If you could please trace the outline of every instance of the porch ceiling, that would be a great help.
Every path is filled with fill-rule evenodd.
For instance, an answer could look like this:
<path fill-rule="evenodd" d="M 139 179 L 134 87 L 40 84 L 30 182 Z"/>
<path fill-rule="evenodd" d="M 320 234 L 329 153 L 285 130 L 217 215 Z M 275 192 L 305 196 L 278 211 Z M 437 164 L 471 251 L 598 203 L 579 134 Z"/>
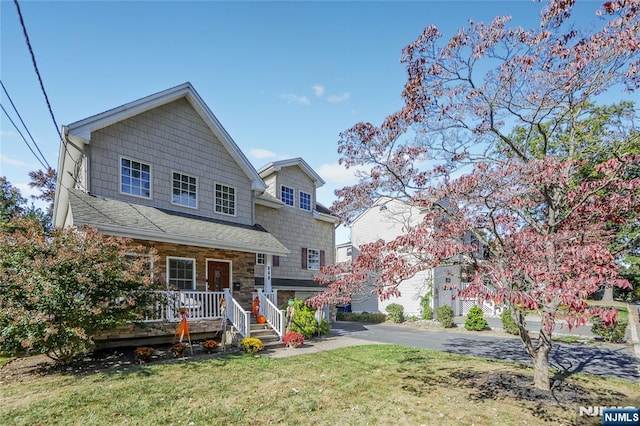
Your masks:
<path fill-rule="evenodd" d="M 86 225 L 93 226 L 106 234 L 153 241 L 168 242 L 193 246 L 216 248 L 255 253 L 263 253 L 283 256 L 287 256 L 290 252 L 281 242 L 259 225 L 249 226 L 214 219 L 179 213 L 147 206 L 93 196 L 77 189 L 71 189 L 69 193 L 69 201 L 74 225 Z"/>

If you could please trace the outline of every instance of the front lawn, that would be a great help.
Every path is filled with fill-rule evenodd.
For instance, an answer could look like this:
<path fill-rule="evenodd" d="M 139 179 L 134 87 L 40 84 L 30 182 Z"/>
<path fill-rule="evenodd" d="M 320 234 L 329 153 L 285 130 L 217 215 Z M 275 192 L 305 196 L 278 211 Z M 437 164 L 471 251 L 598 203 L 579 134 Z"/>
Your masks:
<path fill-rule="evenodd" d="M 606 405 L 639 406 L 640 385 L 627 381 L 576 374 L 556 387 L 553 395 L 538 393 L 528 386 L 533 372 L 528 366 L 392 345 L 370 345 L 277 359 L 235 354 L 119 367 L 107 372 L 75 374 L 36 374 L 0 383 L 0 417 L 6 425 L 57 425 L 152 424 L 156 425 L 259 424 L 440 424 L 444 425 L 463 424 L 489 425 L 502 424 L 566 424 L 575 422 L 579 406 Z"/>

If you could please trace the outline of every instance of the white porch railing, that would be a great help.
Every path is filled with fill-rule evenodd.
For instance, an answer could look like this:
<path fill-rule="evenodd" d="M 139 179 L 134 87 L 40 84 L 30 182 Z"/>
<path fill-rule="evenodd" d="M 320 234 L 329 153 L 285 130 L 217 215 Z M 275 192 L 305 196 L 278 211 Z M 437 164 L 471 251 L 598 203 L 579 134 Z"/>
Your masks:
<path fill-rule="evenodd" d="M 222 314 L 220 307 L 220 300 L 223 296 L 223 292 L 178 291 L 157 291 L 153 293 L 158 295 L 160 300 L 152 308 L 150 313 L 143 321 L 148 322 L 159 321 L 178 322 L 181 320 L 180 309 L 188 309 L 188 317 L 190 320 L 211 319 L 220 318 Z"/>
<path fill-rule="evenodd" d="M 274 302 L 277 298 L 277 293 L 274 292 L 270 293 L 264 293 L 260 288 L 256 291 L 260 302 L 260 313 L 266 318 L 267 322 L 276 332 L 282 341 L 284 335 L 285 321 L 285 311 L 279 309 Z"/>
<path fill-rule="evenodd" d="M 466 315 L 469 311 L 474 305 L 478 305 L 478 298 L 468 297 L 462 298 L 458 297 L 456 291 L 456 297 L 458 298 L 459 310 L 459 315 Z M 493 316 L 499 316 L 502 312 L 502 307 L 496 305 L 493 301 L 489 300 L 485 300 L 481 306 L 480 306 L 485 314 Z M 483 291 L 492 296 L 496 294 L 496 290 L 485 285 L 483 285 Z M 468 287 L 468 283 L 460 283 L 458 288 L 458 292 Z"/>
<path fill-rule="evenodd" d="M 227 307 L 226 310 L 226 316 L 232 323 L 243 337 L 250 337 L 250 313 L 244 310 L 236 300 L 232 296 L 229 290 L 225 288 L 224 293 Z"/>

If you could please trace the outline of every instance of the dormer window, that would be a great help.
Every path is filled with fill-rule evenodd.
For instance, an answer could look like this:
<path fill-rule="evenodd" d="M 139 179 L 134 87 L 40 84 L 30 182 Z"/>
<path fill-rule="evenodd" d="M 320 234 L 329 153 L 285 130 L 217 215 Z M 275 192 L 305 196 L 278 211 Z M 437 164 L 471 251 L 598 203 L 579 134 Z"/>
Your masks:
<path fill-rule="evenodd" d="M 307 211 L 311 211 L 311 194 L 301 191 L 299 193 L 299 202 L 300 208 Z"/>
<path fill-rule="evenodd" d="M 285 203 L 285 204 L 289 206 L 293 206 L 295 205 L 294 198 L 294 189 L 290 187 L 282 186 L 281 189 L 281 201 Z"/>

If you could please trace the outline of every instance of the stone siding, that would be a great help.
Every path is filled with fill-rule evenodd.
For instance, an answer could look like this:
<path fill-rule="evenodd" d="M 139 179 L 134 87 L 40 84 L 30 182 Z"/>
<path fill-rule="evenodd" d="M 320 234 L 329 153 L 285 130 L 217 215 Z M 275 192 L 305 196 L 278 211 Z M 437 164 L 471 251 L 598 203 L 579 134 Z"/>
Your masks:
<path fill-rule="evenodd" d="M 231 261 L 231 288 L 235 282 L 240 284 L 240 290 L 232 290 L 233 296 L 246 310 L 250 310 L 252 306 L 252 294 L 255 290 L 254 270 L 255 264 L 255 254 L 242 252 L 189 246 L 160 242 L 135 241 L 139 244 L 155 247 L 159 257 L 154 269 L 157 273 L 157 280 L 162 283 L 167 283 L 167 257 L 195 258 L 196 274 L 196 291 L 207 291 L 206 274 L 207 260 Z"/>

